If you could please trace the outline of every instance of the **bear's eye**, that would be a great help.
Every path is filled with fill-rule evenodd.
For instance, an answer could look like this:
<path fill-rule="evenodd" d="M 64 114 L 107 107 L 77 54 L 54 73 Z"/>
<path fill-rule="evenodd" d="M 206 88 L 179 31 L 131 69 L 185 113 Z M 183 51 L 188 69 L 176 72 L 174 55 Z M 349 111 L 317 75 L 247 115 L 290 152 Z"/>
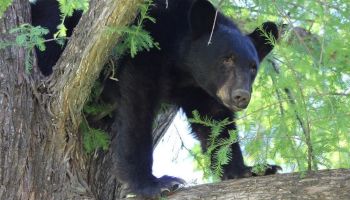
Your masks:
<path fill-rule="evenodd" d="M 251 64 L 250 69 L 250 71 L 252 75 L 256 75 L 257 73 L 257 65 L 255 64 Z"/>
<path fill-rule="evenodd" d="M 228 67 L 232 67 L 234 64 L 234 56 L 232 55 L 225 57 L 223 61 L 223 64 Z"/>

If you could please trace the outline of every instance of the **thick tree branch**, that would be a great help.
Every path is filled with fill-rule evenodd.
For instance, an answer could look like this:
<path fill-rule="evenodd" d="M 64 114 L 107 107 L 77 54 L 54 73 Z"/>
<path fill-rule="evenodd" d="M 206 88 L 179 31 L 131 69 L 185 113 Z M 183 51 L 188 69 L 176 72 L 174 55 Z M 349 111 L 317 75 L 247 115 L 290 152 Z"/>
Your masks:
<path fill-rule="evenodd" d="M 161 139 L 164 135 L 173 121 L 176 115 L 179 108 L 177 107 L 179 106 L 172 106 L 174 105 L 170 106 L 165 110 L 163 112 L 159 113 L 155 120 L 155 121 L 152 134 L 153 138 L 153 146 L 155 149 L 158 143 L 159 143 Z"/>
<path fill-rule="evenodd" d="M 247 199 L 271 200 L 272 199 L 302 199 L 333 200 L 335 199 L 346 200 L 350 199 L 350 169 L 341 169 L 339 170 L 325 170 L 311 173 L 302 178 L 300 173 L 283 174 L 268 176 L 249 178 L 220 182 L 220 183 L 200 185 L 184 189 L 167 198 L 169 200 L 210 200 Z"/>
<path fill-rule="evenodd" d="M 119 42 L 120 36 L 107 30 L 109 28 L 116 28 L 125 26 L 131 22 L 136 16 L 138 7 L 142 0 L 109 0 L 103 1 L 95 0 L 91 0 L 89 11 L 83 15 L 77 27 L 61 57 L 55 66 L 53 75 L 41 85 L 42 99 L 43 103 L 51 114 L 52 122 L 54 129 L 55 137 L 54 142 L 59 154 L 64 155 L 62 159 L 63 168 L 66 172 L 69 183 L 67 187 L 72 189 L 73 196 L 79 195 L 85 199 L 94 198 L 107 200 L 114 199 L 119 196 L 120 186 L 115 176 L 114 165 L 111 152 L 98 152 L 92 157 L 88 157 L 82 151 L 82 139 L 80 135 L 76 134 L 80 121 L 81 111 L 93 85 L 105 63 L 111 51 Z M 154 131 L 155 139 L 155 144 L 168 127 L 176 113 L 177 108 L 173 107 L 157 119 L 157 125 L 158 129 Z"/>
<path fill-rule="evenodd" d="M 57 63 L 52 76 L 47 82 L 48 92 L 51 97 L 48 102 L 45 103 L 54 116 L 55 131 L 59 138 L 60 142 L 58 142 L 65 156 L 64 160 L 67 164 L 67 173 L 71 181 L 71 185 L 75 187 L 75 191 L 81 191 L 84 196 L 88 193 L 99 199 L 113 199 L 116 184 L 114 177 L 112 182 L 107 181 L 103 181 L 105 176 L 98 174 L 90 169 L 92 162 L 86 163 L 85 153 L 82 152 L 82 138 L 76 135 L 80 120 L 81 112 L 85 102 L 90 94 L 90 90 L 107 60 L 112 50 L 118 43 L 120 36 L 114 33 L 108 32 L 107 28 L 116 28 L 124 26 L 132 22 L 137 13 L 137 9 L 142 0 L 108 0 L 104 1 L 96 0 L 90 0 L 90 10 L 83 15 L 61 57 Z M 101 159 L 96 159 L 100 162 L 102 169 L 111 169 L 113 163 L 102 164 Z M 88 175 L 90 175 L 97 178 L 89 181 Z M 103 187 L 96 187 L 96 185 L 103 185 Z"/>
<path fill-rule="evenodd" d="M 75 31 L 68 45 L 57 64 L 53 76 L 47 84 L 53 99 L 52 103 L 49 107 L 53 114 L 60 119 L 57 125 L 58 129 L 62 131 L 67 127 L 77 128 L 80 120 L 80 113 L 84 104 L 90 93 L 91 87 L 98 76 L 112 50 L 120 39 L 120 35 L 106 31 L 110 27 L 121 27 L 126 25 L 132 21 L 137 13 L 136 11 L 141 0 L 107 0 L 105 1 L 91 1 L 90 8 L 88 12 L 84 14 Z"/>

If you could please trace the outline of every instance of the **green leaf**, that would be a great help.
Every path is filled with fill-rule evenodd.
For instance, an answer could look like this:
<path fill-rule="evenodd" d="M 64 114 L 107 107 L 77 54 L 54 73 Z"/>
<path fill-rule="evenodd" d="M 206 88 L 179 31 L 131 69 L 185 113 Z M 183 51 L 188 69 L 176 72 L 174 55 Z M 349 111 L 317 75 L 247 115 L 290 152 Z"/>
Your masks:
<path fill-rule="evenodd" d="M 4 0 L 0 1 L 0 17 L 1 19 L 3 15 L 7 8 L 12 4 L 12 0 Z"/>

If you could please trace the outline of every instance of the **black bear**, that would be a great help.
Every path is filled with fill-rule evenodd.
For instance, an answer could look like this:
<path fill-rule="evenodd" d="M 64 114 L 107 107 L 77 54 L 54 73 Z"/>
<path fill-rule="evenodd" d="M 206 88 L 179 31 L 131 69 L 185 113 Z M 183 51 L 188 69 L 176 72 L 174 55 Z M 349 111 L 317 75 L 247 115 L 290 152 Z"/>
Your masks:
<path fill-rule="evenodd" d="M 208 0 L 155 0 L 154 4 L 149 13 L 156 19 L 157 23 L 145 22 L 144 27 L 160 45 L 160 49 L 139 52 L 135 58 L 126 55 L 119 60 L 120 66 L 118 70 L 118 90 L 106 91 L 111 94 L 119 95 L 118 101 L 117 115 L 112 128 L 113 138 L 110 149 L 114 156 L 115 172 L 119 180 L 127 185 L 132 192 L 143 197 L 158 197 L 163 189 L 170 187 L 181 180 L 174 177 L 165 176 L 160 179 L 152 175 L 152 124 L 156 114 L 162 102 L 179 105 L 188 117 L 192 117 L 192 110 L 198 110 L 201 115 L 217 120 L 229 119 L 234 121 L 234 113 L 247 107 L 251 97 L 252 85 L 257 74 L 259 64 L 263 59 L 273 48 L 267 35 L 271 35 L 276 40 L 278 36 L 277 25 L 268 21 L 248 35 L 244 35 L 231 20 L 219 13 L 214 24 L 216 9 Z M 240 147 L 238 142 L 232 145 L 232 159 L 228 165 L 224 166 L 224 173 L 222 179 L 229 179 L 252 176 L 251 167 L 245 166 Z M 210 131 L 207 127 L 195 124 L 191 126 L 195 135 L 201 142 L 204 152 Z M 53 60 L 46 63 L 39 63 L 39 67 L 44 70 L 46 66 L 52 67 L 52 62 L 57 60 L 56 53 Z M 235 125 L 231 124 L 222 132 L 221 137 L 228 137 L 228 130 L 236 129 Z M 264 174 L 275 174 L 279 166 L 271 166 Z M 45 9 L 39 0 L 33 7 L 37 9 Z M 55 22 L 41 22 L 54 27 Z M 44 21 L 45 19 L 33 19 L 33 22 Z M 46 53 L 50 53 L 49 47 Z"/>

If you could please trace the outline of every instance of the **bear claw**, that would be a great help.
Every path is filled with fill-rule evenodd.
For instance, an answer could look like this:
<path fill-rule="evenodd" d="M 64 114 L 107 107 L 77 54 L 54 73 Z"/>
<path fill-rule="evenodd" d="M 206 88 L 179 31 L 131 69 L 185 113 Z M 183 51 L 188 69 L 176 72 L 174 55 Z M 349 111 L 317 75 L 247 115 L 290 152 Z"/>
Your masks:
<path fill-rule="evenodd" d="M 162 187 L 161 190 L 161 196 L 168 196 L 177 191 L 185 185 L 186 183 L 183 179 L 175 177 L 169 176 L 162 176 L 162 177 L 158 179 Z"/>

